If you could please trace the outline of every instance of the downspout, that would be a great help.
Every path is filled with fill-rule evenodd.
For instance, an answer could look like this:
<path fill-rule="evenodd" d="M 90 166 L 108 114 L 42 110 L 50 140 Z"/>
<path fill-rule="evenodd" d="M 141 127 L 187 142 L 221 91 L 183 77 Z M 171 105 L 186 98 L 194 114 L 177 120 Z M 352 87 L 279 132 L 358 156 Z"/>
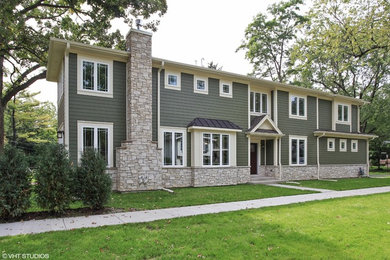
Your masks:
<path fill-rule="evenodd" d="M 158 148 L 162 148 L 160 146 L 160 142 L 161 143 L 159 139 L 160 133 L 160 91 L 161 71 L 164 66 L 164 61 L 162 61 L 161 66 L 158 70 L 157 83 L 157 141 L 158 139 L 157 146 Z"/>
<path fill-rule="evenodd" d="M 279 149 L 278 153 L 279 169 L 280 181 L 282 181 L 282 173 L 281 158 L 281 137 L 279 137 L 279 142 L 278 140 L 279 145 L 278 146 L 279 148 L 278 151 Z"/>
<path fill-rule="evenodd" d="M 325 134 L 324 132 L 321 136 L 317 136 L 317 179 L 320 180 L 320 163 L 319 158 L 320 160 L 319 151 L 319 139 L 325 135 Z"/>

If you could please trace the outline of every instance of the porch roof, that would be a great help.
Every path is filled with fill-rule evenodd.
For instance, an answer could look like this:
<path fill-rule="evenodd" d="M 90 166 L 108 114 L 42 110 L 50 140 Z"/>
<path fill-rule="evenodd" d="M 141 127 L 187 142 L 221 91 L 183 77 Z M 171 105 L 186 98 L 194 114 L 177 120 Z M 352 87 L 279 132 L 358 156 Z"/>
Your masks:
<path fill-rule="evenodd" d="M 249 135 L 261 136 L 270 137 L 279 137 L 284 136 L 284 135 L 269 116 L 270 115 L 260 115 L 262 116 L 257 116 L 252 119 L 250 128 L 245 132 Z"/>

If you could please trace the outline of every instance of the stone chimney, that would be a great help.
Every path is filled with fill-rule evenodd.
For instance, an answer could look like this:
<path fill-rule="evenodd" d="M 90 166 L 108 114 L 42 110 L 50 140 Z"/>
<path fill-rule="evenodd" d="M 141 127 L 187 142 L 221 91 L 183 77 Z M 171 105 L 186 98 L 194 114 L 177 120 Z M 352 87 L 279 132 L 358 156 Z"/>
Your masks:
<path fill-rule="evenodd" d="M 162 187 L 161 158 L 161 150 L 157 148 L 157 143 L 152 141 L 152 62 L 151 49 L 152 33 L 131 29 L 126 38 L 126 47 L 129 52 L 129 56 L 127 64 L 127 82 L 126 93 L 127 105 L 126 109 L 127 139 L 117 150 L 116 162 L 117 168 L 117 190 L 122 191 L 158 189 Z"/>
<path fill-rule="evenodd" d="M 152 141 L 152 55 L 151 51 L 152 45 L 152 34 L 148 32 L 132 29 L 131 29 L 126 38 L 126 49 L 131 51 L 127 65 L 128 74 L 127 85 L 127 140 L 134 142 L 141 142 L 143 143 Z"/>

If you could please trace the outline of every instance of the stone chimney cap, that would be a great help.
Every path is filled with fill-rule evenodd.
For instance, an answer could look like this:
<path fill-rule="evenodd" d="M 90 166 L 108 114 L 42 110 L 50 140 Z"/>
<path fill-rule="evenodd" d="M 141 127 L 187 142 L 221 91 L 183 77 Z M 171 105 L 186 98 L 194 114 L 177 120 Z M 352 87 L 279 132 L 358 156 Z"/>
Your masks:
<path fill-rule="evenodd" d="M 133 32 L 144 34 L 150 36 L 154 35 L 150 32 L 145 31 L 136 29 L 135 28 L 131 28 L 127 34 L 126 33 L 126 37 L 127 39 L 129 35 L 132 31 Z"/>

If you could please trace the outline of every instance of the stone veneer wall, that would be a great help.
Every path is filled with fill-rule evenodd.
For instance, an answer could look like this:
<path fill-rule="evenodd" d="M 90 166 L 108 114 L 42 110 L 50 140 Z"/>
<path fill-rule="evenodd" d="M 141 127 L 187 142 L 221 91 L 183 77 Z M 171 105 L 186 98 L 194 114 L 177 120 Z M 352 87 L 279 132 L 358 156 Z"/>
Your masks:
<path fill-rule="evenodd" d="M 127 63 L 127 76 L 128 74 L 126 93 L 127 103 L 126 112 L 127 134 L 127 141 L 123 142 L 116 152 L 117 168 L 117 190 L 121 191 L 140 190 L 150 190 L 162 188 L 161 157 L 161 150 L 157 148 L 157 143 L 152 141 L 152 55 L 151 57 L 152 36 L 150 33 L 137 30 L 131 29 L 126 40 L 126 46 L 130 51 L 129 59 Z"/>
<path fill-rule="evenodd" d="M 363 169 L 366 175 L 368 174 L 368 169 L 367 164 L 343 165 L 336 164 L 334 165 L 320 165 L 320 179 L 339 178 L 353 178 L 358 177 L 359 168 Z M 316 165 L 311 165 L 309 166 L 282 166 L 282 180 L 301 180 L 318 179 L 318 174 L 317 169 L 318 169 Z M 279 169 L 275 170 L 275 179 L 280 180 Z"/>
<path fill-rule="evenodd" d="M 192 168 L 188 167 L 184 167 L 186 168 L 162 168 L 162 179 L 164 188 L 182 187 L 186 187 L 193 186 L 193 181 Z"/>
<path fill-rule="evenodd" d="M 207 168 L 203 168 L 193 167 L 193 178 L 194 180 L 193 187 L 210 186 L 235 185 L 242 183 L 247 183 L 250 178 L 250 167 L 228 167 L 230 168 L 223 167 Z"/>

